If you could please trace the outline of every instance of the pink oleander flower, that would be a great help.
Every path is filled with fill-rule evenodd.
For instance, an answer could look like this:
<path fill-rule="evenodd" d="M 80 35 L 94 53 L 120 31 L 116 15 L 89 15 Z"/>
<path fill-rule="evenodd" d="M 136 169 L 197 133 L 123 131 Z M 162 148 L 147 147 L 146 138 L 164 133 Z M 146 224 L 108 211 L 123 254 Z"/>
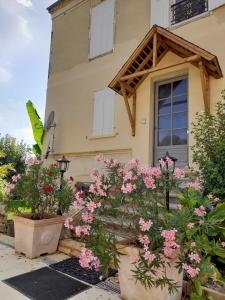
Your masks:
<path fill-rule="evenodd" d="M 87 209 L 92 213 L 94 213 L 94 210 L 98 207 L 99 203 L 97 206 L 97 203 L 92 200 L 90 202 L 86 204 Z"/>
<path fill-rule="evenodd" d="M 194 227 L 194 223 L 188 223 L 187 226 L 190 230 L 191 229 Z"/>
<path fill-rule="evenodd" d="M 14 188 L 15 188 L 16 184 L 11 183 L 7 183 L 6 186 L 6 193 L 7 195 L 11 193 Z"/>
<path fill-rule="evenodd" d="M 201 206 L 197 208 L 196 207 L 194 211 L 197 216 L 202 217 L 206 214 L 206 212 L 204 206 L 201 205 Z"/>
<path fill-rule="evenodd" d="M 118 168 L 117 171 L 117 175 L 120 177 L 124 177 L 126 173 L 126 170 L 122 168 Z"/>
<path fill-rule="evenodd" d="M 151 220 L 146 221 L 142 218 L 140 218 L 139 223 L 141 231 L 145 231 L 144 232 L 149 230 L 151 227 L 153 223 Z"/>
<path fill-rule="evenodd" d="M 177 230 L 173 229 L 174 230 L 163 230 L 161 233 L 164 239 L 163 248 L 164 255 L 167 257 L 171 257 L 175 250 L 176 249 L 180 247 L 176 242 L 175 240 L 176 238 L 176 234 Z"/>
<path fill-rule="evenodd" d="M 21 175 L 19 174 L 17 175 L 12 176 L 12 180 L 15 184 L 16 183 L 21 179 Z"/>
<path fill-rule="evenodd" d="M 148 246 L 150 243 L 149 237 L 146 235 L 139 235 L 138 239 L 140 243 L 144 245 L 144 246 Z"/>
<path fill-rule="evenodd" d="M 160 159 L 159 162 L 160 166 L 164 167 L 166 164 L 166 162 L 162 159 Z"/>
<path fill-rule="evenodd" d="M 176 237 L 175 238 L 177 230 L 175 229 L 171 229 L 173 230 L 162 230 L 161 234 L 165 239 L 166 240 L 170 241 L 174 241 Z"/>
<path fill-rule="evenodd" d="M 164 271 L 162 267 L 158 267 L 155 271 L 156 272 L 156 276 L 161 279 L 162 278 L 164 277 Z"/>
<path fill-rule="evenodd" d="M 91 213 L 87 211 L 88 212 L 83 212 L 81 217 L 84 222 L 87 223 L 91 224 L 93 221 L 93 217 L 92 213 Z"/>
<path fill-rule="evenodd" d="M 191 247 L 194 247 L 192 248 L 196 247 L 196 243 L 195 242 L 191 242 Z"/>
<path fill-rule="evenodd" d="M 214 196 L 212 194 L 208 194 L 208 196 L 207 196 L 209 200 L 213 200 Z"/>
<path fill-rule="evenodd" d="M 77 209 L 81 209 L 82 207 L 83 201 L 85 196 L 83 192 L 80 191 L 76 193 L 75 196 L 74 204 L 73 204 L 76 210 Z"/>
<path fill-rule="evenodd" d="M 135 159 L 131 159 L 128 163 L 128 167 L 131 168 L 137 168 L 139 164 L 139 160 Z"/>
<path fill-rule="evenodd" d="M 28 166 L 34 165 L 38 165 L 42 163 L 42 161 L 35 158 L 31 158 L 33 157 L 26 159 L 25 164 Z"/>
<path fill-rule="evenodd" d="M 185 174 L 185 171 L 184 170 L 179 168 L 175 168 L 174 171 L 173 175 L 178 179 L 183 178 Z"/>
<path fill-rule="evenodd" d="M 121 189 L 124 194 L 130 193 L 136 189 L 136 185 L 135 184 L 127 183 L 125 184 L 123 184 L 121 188 Z"/>
<path fill-rule="evenodd" d="M 90 225 L 85 225 L 81 226 L 76 226 L 75 229 L 75 233 L 77 237 L 79 237 L 83 234 L 84 235 L 90 235 L 90 231 L 91 229 Z"/>
<path fill-rule="evenodd" d="M 131 263 L 135 263 L 134 264 L 139 262 L 140 258 L 138 255 L 135 255 L 131 256 Z"/>
<path fill-rule="evenodd" d="M 149 251 L 146 251 L 144 255 L 145 260 L 149 262 L 150 263 L 156 258 L 155 254 L 153 254 Z"/>
<path fill-rule="evenodd" d="M 154 189 L 156 188 L 155 182 L 153 178 L 151 176 L 147 176 L 146 178 L 145 176 L 144 182 L 147 188 Z"/>
<path fill-rule="evenodd" d="M 196 180 L 197 181 L 187 183 L 183 186 L 186 188 L 192 188 L 196 190 L 196 191 L 200 191 L 202 188 L 201 183 L 200 182 Z"/>
<path fill-rule="evenodd" d="M 182 264 L 184 270 L 186 271 L 191 278 L 195 277 L 200 271 L 200 269 L 198 268 L 194 268 L 189 265 L 185 263 Z"/>
<path fill-rule="evenodd" d="M 202 221 L 201 219 L 199 222 L 199 225 L 203 225 L 204 223 L 203 219 Z"/>
<path fill-rule="evenodd" d="M 95 158 L 97 163 L 98 162 L 104 161 L 104 157 L 103 154 L 98 154 L 98 156 L 97 154 Z"/>
<path fill-rule="evenodd" d="M 159 167 L 155 167 L 143 166 L 145 167 L 141 167 L 140 166 L 139 171 L 138 173 L 146 176 L 154 176 L 158 178 L 161 176 L 161 171 Z"/>
<path fill-rule="evenodd" d="M 222 241 L 221 243 L 222 247 L 225 247 L 225 241 Z"/>
<path fill-rule="evenodd" d="M 193 253 L 193 252 L 189 254 L 188 257 L 189 257 L 191 261 L 195 261 L 196 263 L 200 263 L 201 259 L 198 253 Z"/>
<path fill-rule="evenodd" d="M 218 202 L 221 200 L 217 197 L 215 197 L 211 194 L 210 194 L 206 197 L 208 197 L 208 199 L 216 203 L 217 202 Z"/>
<path fill-rule="evenodd" d="M 90 175 L 91 179 L 96 180 L 97 177 L 99 177 L 99 173 L 97 169 L 93 169 L 93 171 L 92 169 Z"/>
<path fill-rule="evenodd" d="M 64 225 L 65 227 L 69 229 L 73 229 L 74 228 L 73 223 L 73 219 L 74 218 L 70 217 L 66 219 Z"/>
<path fill-rule="evenodd" d="M 126 172 L 123 178 L 124 183 L 129 180 L 136 180 L 137 178 L 137 176 L 132 173 L 134 172 L 130 171 L 127 171 L 129 172 Z"/>
<path fill-rule="evenodd" d="M 97 256 L 94 256 L 93 252 L 89 249 L 83 248 L 79 257 L 79 262 L 82 268 L 87 268 L 91 269 L 94 268 L 95 270 L 99 269 L 100 265 L 100 262 Z"/>

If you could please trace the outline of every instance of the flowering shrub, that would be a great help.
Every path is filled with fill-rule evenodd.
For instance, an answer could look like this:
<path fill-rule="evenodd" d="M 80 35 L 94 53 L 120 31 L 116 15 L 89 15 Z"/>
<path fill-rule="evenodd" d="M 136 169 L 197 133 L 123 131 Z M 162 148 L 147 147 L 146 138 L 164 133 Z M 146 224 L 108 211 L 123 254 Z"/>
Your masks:
<path fill-rule="evenodd" d="M 26 173 L 22 175 L 14 175 L 11 182 L 7 184 L 7 197 L 5 202 L 6 206 L 6 210 L 15 211 L 13 212 L 19 213 L 18 208 L 14 203 L 18 200 L 23 200 L 23 205 L 31 210 L 32 214 L 31 218 L 36 219 L 41 219 L 56 214 L 60 211 L 63 213 L 68 211 L 69 208 L 72 203 L 74 197 L 74 193 L 72 185 L 72 177 L 68 180 L 63 178 L 61 181 L 60 171 L 56 165 L 51 165 L 48 167 L 42 167 L 41 161 L 34 158 L 31 158 L 25 162 L 27 166 Z"/>
<path fill-rule="evenodd" d="M 201 278 L 211 277 L 220 279 L 220 275 L 217 269 L 210 261 L 211 255 L 218 255 L 224 259 L 224 250 L 222 242 L 223 235 L 219 228 L 225 217 L 225 206 L 216 198 L 211 195 L 207 198 L 202 197 L 200 183 L 197 181 L 181 185 L 181 180 L 184 176 L 184 171 L 177 168 L 173 172 L 171 159 L 167 158 L 167 165 L 162 160 L 161 168 L 151 167 L 141 167 L 136 159 L 131 160 L 125 168 L 118 160 L 106 159 L 101 154 L 96 157 L 97 162 L 103 162 L 107 170 L 107 175 L 100 175 L 96 169 L 91 172 L 91 176 L 94 183 L 90 185 L 89 192 L 85 193 L 81 191 L 76 193 L 74 206 L 81 211 L 81 220 L 78 226 L 73 227 L 73 222 L 71 218 L 66 221 L 65 226 L 75 230 L 76 236 L 85 240 L 87 248 L 83 249 L 80 258 L 81 267 L 90 268 L 101 268 L 105 273 L 112 262 L 118 268 L 120 253 L 116 246 L 118 242 L 116 234 L 110 226 L 106 226 L 105 221 L 110 218 L 115 219 L 120 229 L 125 230 L 128 244 L 136 245 L 140 250 L 138 256 L 133 257 L 133 270 L 135 278 L 149 288 L 167 285 L 171 293 L 177 288 L 177 283 L 167 277 L 166 268 L 170 266 L 172 262 L 177 261 L 177 267 L 180 271 L 184 270 L 187 275 L 197 284 Z M 167 211 L 164 199 L 159 196 L 165 193 L 165 186 L 178 190 L 179 211 Z M 165 168 L 168 164 L 169 170 Z"/>

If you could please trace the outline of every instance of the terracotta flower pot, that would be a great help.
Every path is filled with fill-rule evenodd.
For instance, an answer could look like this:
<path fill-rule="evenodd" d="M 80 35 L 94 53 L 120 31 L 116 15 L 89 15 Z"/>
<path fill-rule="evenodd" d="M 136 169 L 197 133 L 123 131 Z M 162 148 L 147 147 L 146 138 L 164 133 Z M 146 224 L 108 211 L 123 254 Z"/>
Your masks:
<path fill-rule="evenodd" d="M 64 218 L 61 216 L 55 216 L 48 219 L 38 220 L 33 220 L 20 216 L 14 216 L 13 221 L 14 219 L 15 235 L 15 249 L 17 252 L 25 254 L 28 258 L 35 258 L 41 255 L 54 253 L 56 251 L 59 240 L 60 235 L 64 221 Z"/>
<path fill-rule="evenodd" d="M 167 277 L 176 281 L 180 287 L 176 293 L 170 295 L 166 287 L 162 289 L 160 287 L 156 288 L 146 289 L 140 282 L 136 282 L 136 280 L 133 276 L 134 265 L 132 263 L 132 256 L 138 255 L 139 249 L 135 247 L 125 247 L 119 251 L 126 255 L 122 255 L 120 258 L 119 275 L 120 286 L 121 292 L 121 298 L 125 300 L 138 300 L 142 299 L 147 300 L 180 300 L 182 295 L 183 273 L 178 273 L 178 271 L 175 267 L 175 263 L 176 259 L 171 264 L 171 268 L 167 269 Z"/>

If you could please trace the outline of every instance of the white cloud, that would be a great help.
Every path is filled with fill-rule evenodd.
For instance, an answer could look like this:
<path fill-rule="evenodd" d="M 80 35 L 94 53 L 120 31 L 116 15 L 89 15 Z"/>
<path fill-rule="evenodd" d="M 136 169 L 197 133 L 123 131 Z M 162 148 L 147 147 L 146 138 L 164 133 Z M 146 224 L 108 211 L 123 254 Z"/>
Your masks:
<path fill-rule="evenodd" d="M 29 28 L 29 27 L 28 23 L 29 25 L 28 19 L 27 21 L 24 17 L 20 16 L 19 17 L 19 26 L 22 33 L 25 38 L 29 40 L 32 40 L 33 38 L 32 34 Z"/>
<path fill-rule="evenodd" d="M 31 126 L 27 126 L 29 127 L 25 127 L 9 130 L 9 132 L 11 135 L 19 140 L 24 140 L 27 144 L 31 145 L 35 143 L 33 138 L 33 134 Z"/>
<path fill-rule="evenodd" d="M 20 4 L 25 6 L 26 7 L 31 7 L 32 5 L 32 1 L 30 0 L 16 0 L 16 2 Z"/>
<path fill-rule="evenodd" d="M 12 77 L 12 74 L 5 68 L 1 66 L 0 67 L 0 83 L 5 83 L 10 81 Z"/>

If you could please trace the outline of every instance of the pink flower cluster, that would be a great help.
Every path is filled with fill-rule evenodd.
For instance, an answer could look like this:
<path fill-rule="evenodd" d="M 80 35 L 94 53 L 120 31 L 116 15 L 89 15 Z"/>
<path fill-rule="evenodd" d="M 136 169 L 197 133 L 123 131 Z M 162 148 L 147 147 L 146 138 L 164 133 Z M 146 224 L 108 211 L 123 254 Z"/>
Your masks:
<path fill-rule="evenodd" d="M 197 267 L 198 268 L 193 268 L 193 267 L 185 263 L 183 263 L 182 266 L 183 268 L 188 274 L 191 278 L 195 277 L 200 271 L 201 270 Z"/>
<path fill-rule="evenodd" d="M 83 248 L 79 257 L 79 262 L 82 268 L 86 268 L 91 269 L 93 268 L 97 270 L 98 269 L 100 268 L 100 262 L 97 256 L 94 256 L 93 252 L 89 249 L 85 248 Z"/>
<path fill-rule="evenodd" d="M 86 206 L 89 211 L 89 212 L 93 214 L 96 208 L 97 208 L 101 207 L 101 203 L 100 202 L 96 202 L 92 200 L 86 204 Z"/>
<path fill-rule="evenodd" d="M 146 221 L 142 218 L 140 218 L 139 223 L 141 231 L 146 232 L 144 231 L 148 231 L 151 227 L 153 223 L 151 220 Z"/>
<path fill-rule="evenodd" d="M 73 223 L 73 219 L 74 218 L 70 217 L 66 219 L 64 225 L 65 227 L 69 229 L 73 229 L 74 228 Z"/>
<path fill-rule="evenodd" d="M 91 224 L 93 221 L 93 214 L 87 211 L 88 212 L 83 212 L 81 217 L 84 222 L 87 223 Z"/>
<path fill-rule="evenodd" d="M 137 178 L 137 176 L 132 173 L 134 172 L 130 171 L 126 172 L 124 169 L 125 172 L 124 173 L 123 179 L 124 183 L 128 181 L 129 180 L 136 180 Z"/>
<path fill-rule="evenodd" d="M 197 216 L 202 217 L 206 214 L 206 212 L 204 206 L 201 205 L 201 206 L 197 208 L 196 207 L 194 211 Z"/>
<path fill-rule="evenodd" d="M 76 226 L 75 229 L 76 236 L 79 237 L 83 234 L 84 235 L 90 235 L 90 231 L 91 229 L 90 225 L 84 225 L 82 226 Z"/>
<path fill-rule="evenodd" d="M 144 182 L 147 188 L 154 189 L 156 188 L 155 181 L 153 178 L 154 177 L 148 176 L 144 178 Z"/>
<path fill-rule="evenodd" d="M 176 242 L 176 234 L 177 230 L 173 229 L 174 230 L 163 230 L 161 233 L 162 237 L 164 238 L 163 249 L 164 255 L 167 257 L 171 257 L 173 254 L 175 250 L 175 249 L 179 248 L 179 246 Z"/>
<path fill-rule="evenodd" d="M 184 185 L 184 188 L 193 188 L 194 190 L 199 191 L 203 188 L 202 187 L 201 183 L 197 180 L 193 182 L 189 182 Z"/>
<path fill-rule="evenodd" d="M 85 196 L 83 192 L 81 191 L 80 191 L 76 193 L 75 196 L 74 206 L 75 208 L 80 210 L 82 207 L 82 206 L 84 199 Z"/>
<path fill-rule="evenodd" d="M 13 183 L 7 183 L 6 186 L 6 194 L 9 195 L 15 187 L 17 185 Z"/>
<path fill-rule="evenodd" d="M 139 174 L 141 174 L 147 176 L 153 176 L 157 178 L 161 177 L 161 171 L 159 167 L 155 167 L 143 166 L 145 167 L 140 167 L 139 170 Z"/>
<path fill-rule="evenodd" d="M 179 179 L 184 177 L 185 175 L 185 171 L 184 170 L 179 168 L 175 168 L 174 171 L 173 176 L 174 174 L 175 178 Z"/>
<path fill-rule="evenodd" d="M 128 167 L 131 169 L 135 169 L 138 168 L 139 164 L 139 160 L 135 159 L 131 159 L 128 163 Z"/>
<path fill-rule="evenodd" d="M 89 188 L 89 192 L 94 194 L 97 195 L 104 197 L 107 195 L 106 190 L 107 190 L 107 186 L 103 185 L 102 180 L 101 182 L 101 177 L 99 176 L 95 173 L 94 180 L 95 178 L 95 184 L 91 184 Z M 93 177 L 93 174 L 92 175 Z"/>
<path fill-rule="evenodd" d="M 149 250 L 145 252 L 144 255 L 145 260 L 149 262 L 150 263 L 156 258 L 155 254 L 151 253 Z"/>
<path fill-rule="evenodd" d="M 144 247 L 146 250 L 148 247 L 148 246 L 150 243 L 149 237 L 146 235 L 139 235 L 138 239 L 139 241 Z"/>
<path fill-rule="evenodd" d="M 21 175 L 19 174 L 17 175 L 12 176 L 12 180 L 15 184 L 16 183 L 21 179 Z"/>
<path fill-rule="evenodd" d="M 25 163 L 28 167 L 29 166 L 34 165 L 38 165 L 42 163 L 42 161 L 33 157 L 29 158 L 25 161 Z"/>
<path fill-rule="evenodd" d="M 211 194 L 210 194 L 207 196 L 208 198 L 209 199 L 214 202 L 215 202 L 215 203 L 220 201 L 221 200 L 217 197 L 215 197 Z"/>
<path fill-rule="evenodd" d="M 173 161 L 168 157 L 164 158 L 166 159 L 161 159 L 159 160 L 159 164 L 163 167 L 165 167 L 167 164 L 168 166 L 169 167 L 173 166 Z"/>
<path fill-rule="evenodd" d="M 121 188 L 122 192 L 125 194 L 126 194 L 130 193 L 136 189 L 136 184 L 128 183 L 124 183 Z"/>
<path fill-rule="evenodd" d="M 198 253 L 193 253 L 193 252 L 189 254 L 188 257 L 189 257 L 191 261 L 193 261 L 197 263 L 200 263 L 201 259 Z"/>

